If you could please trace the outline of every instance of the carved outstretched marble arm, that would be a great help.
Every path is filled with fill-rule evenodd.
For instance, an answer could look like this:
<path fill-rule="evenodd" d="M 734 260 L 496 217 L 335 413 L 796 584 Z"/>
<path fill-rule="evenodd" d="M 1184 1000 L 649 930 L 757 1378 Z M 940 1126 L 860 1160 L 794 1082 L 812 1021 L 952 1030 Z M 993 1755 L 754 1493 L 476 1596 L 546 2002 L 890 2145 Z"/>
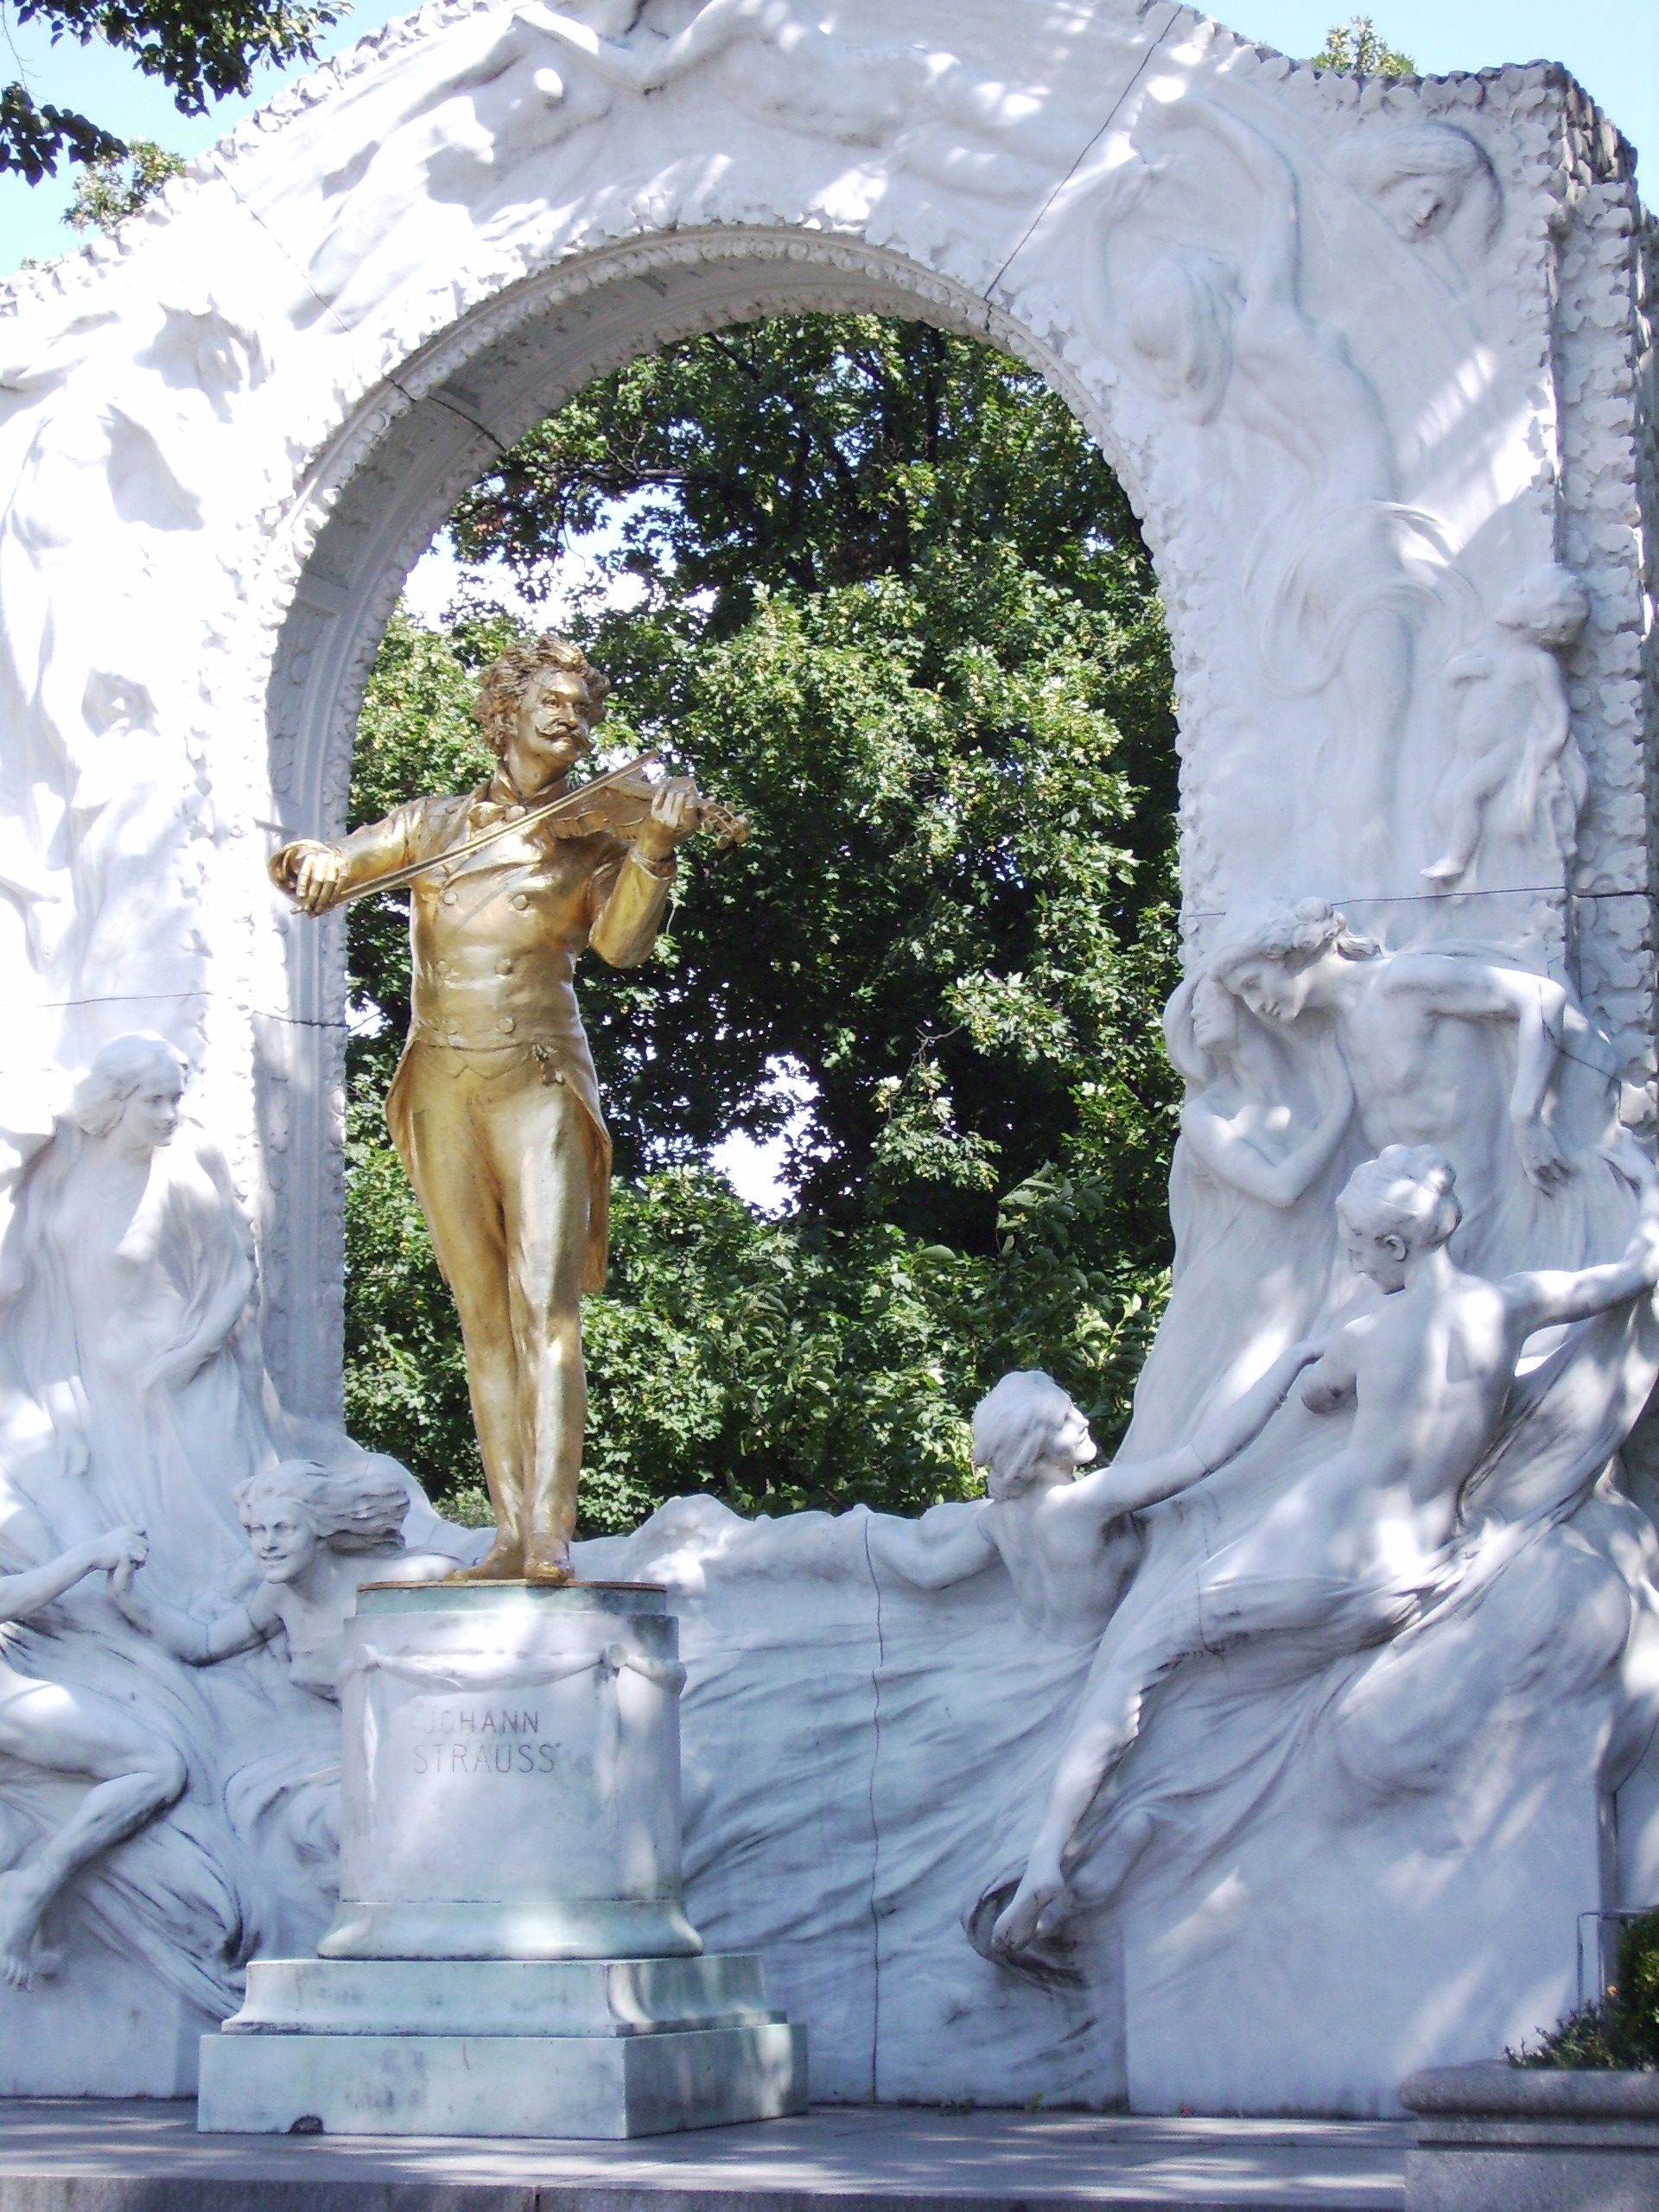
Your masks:
<path fill-rule="evenodd" d="M 1240 1399 L 1201 1422 L 1192 1440 L 1155 1458 L 1128 1463 L 1116 1460 L 1056 1495 L 1069 1513 L 1082 1508 L 1103 1522 L 1160 1503 L 1195 1484 L 1243 1450 L 1261 1433 L 1287 1393 L 1296 1376 L 1321 1355 L 1323 1342 L 1308 1340 L 1291 1345 Z"/>
<path fill-rule="evenodd" d="M 183 1662 L 193 1667 L 207 1667 L 268 1642 L 281 1624 L 274 1610 L 262 1622 L 246 1605 L 235 1605 L 207 1624 L 139 1592 L 132 1586 L 130 1575 L 118 1571 L 111 1578 L 110 1596 L 128 1621 Z"/>
<path fill-rule="evenodd" d="M 142 1530 L 121 1529 L 78 1544 L 44 1565 L 0 1578 L 0 1622 L 28 1620 L 90 1573 L 103 1569 L 117 1574 L 125 1562 L 141 1562 L 148 1548 Z"/>
<path fill-rule="evenodd" d="M 1216 103 L 1190 93 L 1159 110 L 1165 124 L 1205 130 L 1229 149 L 1261 194 L 1262 204 L 1247 285 L 1247 296 L 1255 304 L 1278 301 L 1300 311 L 1300 278 L 1301 254 L 1300 198 L 1295 174 L 1288 161 L 1262 133 Z"/>
<path fill-rule="evenodd" d="M 1659 1283 L 1659 1173 L 1633 1138 L 1627 1137 L 1605 1149 L 1604 1155 L 1641 1195 L 1637 1219 L 1625 1252 L 1618 1261 L 1576 1271 L 1552 1270 L 1532 1271 L 1507 1278 L 1502 1288 L 1528 1332 L 1591 1318 L 1654 1289 Z"/>
<path fill-rule="evenodd" d="M 873 1561 L 918 1588 L 940 1590 L 982 1572 L 997 1555 L 986 1526 L 987 1502 L 981 1500 L 933 1507 L 917 1522 L 860 1510 L 868 1555 Z"/>

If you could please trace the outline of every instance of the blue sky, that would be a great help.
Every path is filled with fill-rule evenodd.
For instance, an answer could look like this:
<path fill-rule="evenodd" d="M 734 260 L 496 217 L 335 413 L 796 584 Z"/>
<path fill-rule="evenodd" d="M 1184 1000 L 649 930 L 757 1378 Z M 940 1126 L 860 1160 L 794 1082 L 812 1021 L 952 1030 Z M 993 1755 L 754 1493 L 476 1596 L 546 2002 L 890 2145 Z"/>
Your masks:
<path fill-rule="evenodd" d="M 1659 0 L 1369 0 L 1381 35 L 1414 56 L 1421 70 L 1432 74 L 1545 58 L 1565 62 L 1638 149 L 1659 149 Z M 224 102 L 206 118 L 179 117 L 166 92 L 105 48 L 51 44 L 37 25 L 19 26 L 0 10 L 0 67 L 6 79 L 20 74 L 38 99 L 78 107 L 124 135 L 148 137 L 185 154 L 200 150 L 278 87 L 276 73 L 268 72 L 255 100 Z M 70 190 L 61 180 L 31 188 L 10 175 L 0 177 L 0 271 L 13 270 L 27 257 L 49 258 L 77 243 L 60 219 Z M 1292 54 L 1306 55 L 1319 48 L 1327 26 L 1354 10 L 1326 0 L 1232 0 L 1219 11 L 1230 28 Z M 406 10 L 400 0 L 361 0 L 327 41 L 331 51 Z M 1659 188 L 1649 182 L 1647 198 L 1659 200 Z"/>

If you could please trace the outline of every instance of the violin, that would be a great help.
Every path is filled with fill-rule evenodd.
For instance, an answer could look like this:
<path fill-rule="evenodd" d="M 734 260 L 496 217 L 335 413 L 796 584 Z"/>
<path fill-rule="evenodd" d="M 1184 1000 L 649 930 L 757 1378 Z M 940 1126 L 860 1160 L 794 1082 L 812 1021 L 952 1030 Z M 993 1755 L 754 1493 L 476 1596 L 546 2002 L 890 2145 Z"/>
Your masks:
<path fill-rule="evenodd" d="M 661 753 L 650 752 L 576 788 L 541 802 L 508 810 L 500 820 L 445 850 L 353 886 L 331 900 L 333 908 L 343 907 L 363 898 L 402 888 L 425 874 L 444 870 L 499 839 L 543 825 L 556 836 L 572 837 L 606 833 L 628 842 L 645 823 L 661 785 L 645 775 L 645 769 L 662 761 Z M 722 844 L 742 843 L 749 835 L 749 819 L 725 804 L 695 793 L 685 810 L 695 831 L 714 833 Z M 289 890 L 289 872 L 292 858 L 302 848 L 289 846 L 273 855 L 268 868 L 279 887 Z"/>
<path fill-rule="evenodd" d="M 606 833 L 629 842 L 648 819 L 661 784 L 650 779 L 643 771 L 662 756 L 652 753 L 562 796 L 543 810 L 531 807 L 516 828 L 540 818 L 556 837 L 571 837 Z M 714 835 L 721 845 L 743 843 L 750 835 L 750 820 L 725 804 L 696 792 L 688 802 L 684 817 L 697 833 Z"/>

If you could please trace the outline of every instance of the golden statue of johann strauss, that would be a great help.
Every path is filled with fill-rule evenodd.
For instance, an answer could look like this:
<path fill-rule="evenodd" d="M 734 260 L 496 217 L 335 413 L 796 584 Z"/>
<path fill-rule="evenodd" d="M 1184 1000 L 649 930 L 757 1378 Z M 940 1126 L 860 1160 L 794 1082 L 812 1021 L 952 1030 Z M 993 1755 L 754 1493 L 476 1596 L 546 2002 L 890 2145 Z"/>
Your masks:
<path fill-rule="evenodd" d="M 589 945 L 613 967 L 637 965 L 652 952 L 676 871 L 676 846 L 710 816 L 722 817 L 682 778 L 652 785 L 607 778 L 569 792 L 568 773 L 589 749 L 608 684 L 575 644 L 547 636 L 514 645 L 483 673 L 475 713 L 500 763 L 488 784 L 470 793 L 416 798 L 334 843 L 298 841 L 272 856 L 270 875 L 302 910 L 315 916 L 396 878 L 410 885 L 412 1025 L 386 1104 L 387 1120 L 460 1313 L 474 1417 L 498 1529 L 488 1555 L 457 1579 L 567 1583 L 587 1408 L 579 1296 L 604 1286 L 611 1150 L 572 981 L 575 961 Z"/>

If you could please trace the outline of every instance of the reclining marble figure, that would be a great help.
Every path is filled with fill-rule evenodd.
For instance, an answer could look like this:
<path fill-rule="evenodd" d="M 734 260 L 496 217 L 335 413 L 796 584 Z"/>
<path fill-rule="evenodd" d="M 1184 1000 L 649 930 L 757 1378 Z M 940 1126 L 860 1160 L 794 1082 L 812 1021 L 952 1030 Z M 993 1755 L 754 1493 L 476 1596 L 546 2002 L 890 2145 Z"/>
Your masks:
<path fill-rule="evenodd" d="M 1382 1297 L 1337 1332 L 1302 1386 L 1303 1405 L 1322 1417 L 1352 1416 L 1345 1440 L 1291 1481 L 1259 1522 L 1217 1550 L 1152 1608 L 1122 1608 L 1104 1633 L 1064 1746 L 1022 1878 L 995 1923 L 994 1946 L 1009 1955 L 1057 1929 L 1068 1911 L 1067 1859 L 1082 1821 L 1140 1735 L 1150 1693 L 1187 1658 L 1268 1637 L 1301 1637 L 1319 1662 L 1389 1641 L 1416 1618 L 1448 1576 L 1461 1499 L 1502 1431 L 1522 1351 L 1529 1338 L 1647 1300 L 1659 1281 L 1659 1174 L 1628 1136 L 1618 1148 L 1616 1163 L 1641 1192 L 1641 1209 L 1625 1253 L 1617 1262 L 1579 1270 L 1531 1270 L 1494 1281 L 1459 1270 L 1446 1249 L 1461 1217 L 1452 1166 L 1432 1147 L 1393 1146 L 1354 1171 L 1337 1205 L 1341 1234 L 1353 1265 Z M 1139 1810 L 1114 1838 L 1110 1866 L 1119 1881 L 1153 1834 L 1152 1815 Z M 1092 1894 L 1110 1890 L 1097 1865 Z"/>
<path fill-rule="evenodd" d="M 181 1796 L 186 1785 L 186 1764 L 168 1743 L 107 1697 L 25 1675 L 0 1657 L 0 1753 L 46 1771 L 93 1783 L 73 1814 L 28 1857 L 0 1873 L 0 1980 L 14 1987 L 29 1987 L 36 1975 L 53 1972 L 56 1958 L 33 1948 L 47 1909 L 77 1870 L 143 1827 Z M 82 1579 L 101 1570 L 115 1579 L 143 1563 L 147 1548 L 142 1531 L 124 1528 L 79 1544 L 44 1565 L 0 1578 L 0 1624 L 24 1621 L 39 1613 Z"/>

